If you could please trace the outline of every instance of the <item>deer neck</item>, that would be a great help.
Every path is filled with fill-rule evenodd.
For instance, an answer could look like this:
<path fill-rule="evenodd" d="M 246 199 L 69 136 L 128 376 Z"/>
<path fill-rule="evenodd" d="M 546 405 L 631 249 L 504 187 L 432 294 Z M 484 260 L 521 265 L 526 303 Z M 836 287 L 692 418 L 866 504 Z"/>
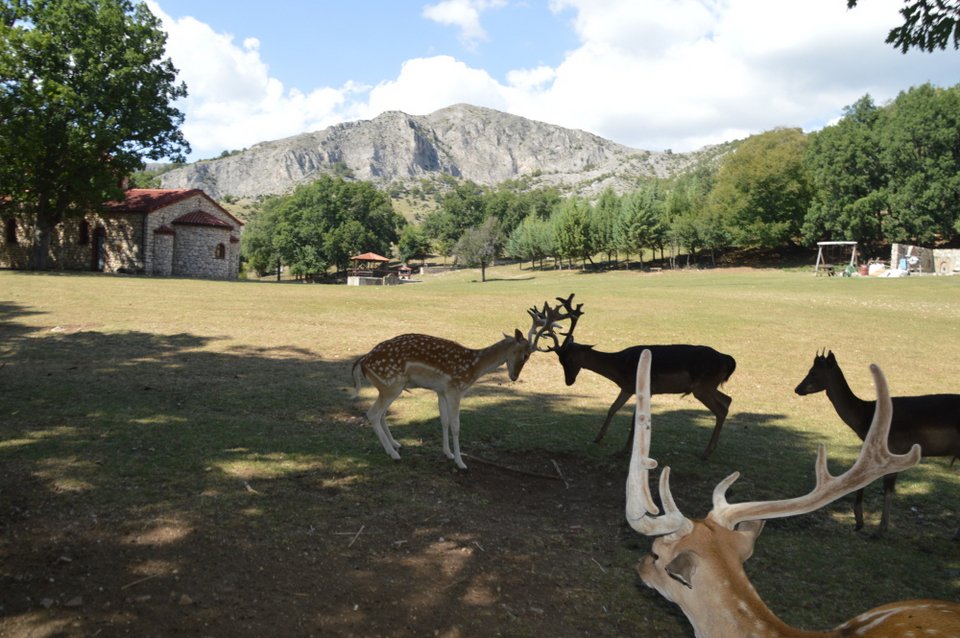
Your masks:
<path fill-rule="evenodd" d="M 841 420 L 857 433 L 862 440 L 869 429 L 874 408 L 874 402 L 862 400 L 854 394 L 839 367 L 830 373 L 828 382 L 826 386 L 826 394 Z"/>
<path fill-rule="evenodd" d="M 507 361 L 508 355 L 514 339 L 509 337 L 503 339 L 492 345 L 481 349 L 473 350 L 473 359 L 474 363 L 468 376 L 468 382 L 464 387 L 468 387 L 482 376 L 498 368 Z"/>
<path fill-rule="evenodd" d="M 633 377 L 624 378 L 623 370 L 635 370 L 636 366 L 635 362 L 632 368 L 622 365 L 618 362 L 616 354 L 597 351 L 592 346 L 570 343 L 571 352 L 568 361 L 578 369 L 586 369 L 598 374 L 620 385 L 624 383 L 632 385 Z"/>

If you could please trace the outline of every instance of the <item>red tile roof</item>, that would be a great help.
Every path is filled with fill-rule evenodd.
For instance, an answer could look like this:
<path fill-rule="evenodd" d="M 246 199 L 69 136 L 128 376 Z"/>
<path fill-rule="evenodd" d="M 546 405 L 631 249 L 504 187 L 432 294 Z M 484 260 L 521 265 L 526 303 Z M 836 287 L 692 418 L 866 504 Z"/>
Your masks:
<path fill-rule="evenodd" d="M 198 189 L 130 189 L 125 192 L 125 200 L 105 203 L 105 208 L 112 212 L 143 212 L 147 213 L 162 208 L 203 192 Z"/>
<path fill-rule="evenodd" d="M 173 220 L 172 223 L 176 225 L 184 225 L 205 226 L 218 227 L 232 229 L 232 225 L 219 219 L 211 214 L 201 210 L 197 210 L 183 215 Z"/>
<path fill-rule="evenodd" d="M 199 195 L 208 200 L 230 219 L 234 220 L 238 226 L 242 226 L 243 222 L 237 218 L 210 197 L 201 189 L 135 189 L 125 190 L 125 200 L 105 203 L 104 207 L 107 212 L 120 213 L 150 213 L 188 198 Z"/>

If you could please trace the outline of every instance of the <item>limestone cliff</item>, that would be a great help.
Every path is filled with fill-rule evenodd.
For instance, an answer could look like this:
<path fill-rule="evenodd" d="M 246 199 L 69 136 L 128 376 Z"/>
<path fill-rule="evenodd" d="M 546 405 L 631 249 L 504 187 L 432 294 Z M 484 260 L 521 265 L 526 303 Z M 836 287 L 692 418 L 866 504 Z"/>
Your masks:
<path fill-rule="evenodd" d="M 485 108 L 459 104 L 420 117 L 394 111 L 384 113 L 371 120 L 345 123 L 279 140 L 259 143 L 241 152 L 218 159 L 197 162 L 161 175 L 164 188 L 202 188 L 215 199 L 284 193 L 327 172 L 349 175 L 383 185 L 445 174 L 491 186 L 508 179 L 527 179 L 532 186 L 557 185 L 566 191 L 592 195 L 609 186 L 620 192 L 634 188 L 642 178 L 670 176 L 684 170 L 703 155 L 643 151 L 626 147 L 586 132 L 547 124 Z"/>

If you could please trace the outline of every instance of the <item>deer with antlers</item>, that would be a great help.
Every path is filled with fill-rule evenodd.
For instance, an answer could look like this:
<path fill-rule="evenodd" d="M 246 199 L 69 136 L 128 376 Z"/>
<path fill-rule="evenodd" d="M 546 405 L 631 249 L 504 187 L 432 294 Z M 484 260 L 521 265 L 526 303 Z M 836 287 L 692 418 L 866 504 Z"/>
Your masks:
<path fill-rule="evenodd" d="M 735 359 L 708 346 L 683 344 L 635 346 L 613 353 L 597 351 L 592 345 L 582 345 L 575 342 L 573 332 L 582 313 L 582 304 L 573 305 L 572 292 L 567 299 L 557 297 L 558 305 L 551 308 L 546 302 L 542 311 L 532 308 L 527 313 L 545 326 L 545 335 L 552 339 L 554 345 L 544 350 L 556 352 L 564 371 L 566 385 L 573 385 L 582 369 L 590 370 L 614 382 L 620 390 L 594 440 L 601 442 L 613 418 L 634 393 L 637 363 L 643 349 L 649 349 L 655 354 L 650 387 L 653 394 L 692 394 L 716 416 L 715 428 L 701 457 L 705 461 L 716 448 L 732 399 L 718 388 L 731 377 L 736 367 Z M 561 344 L 554 328 L 568 318 L 570 322 Z M 629 449 L 629 438 L 623 451 Z"/>
<path fill-rule="evenodd" d="M 890 430 L 889 445 L 893 451 L 903 452 L 916 443 L 920 445 L 924 457 L 960 457 L 960 394 L 932 394 L 928 395 L 892 397 L 894 413 Z M 854 394 L 846 380 L 834 354 L 830 351 L 824 354 L 817 354 L 808 373 L 795 389 L 796 394 L 803 396 L 824 391 L 842 421 L 863 440 L 869 430 L 871 415 L 874 409 L 874 402 L 861 399 Z M 881 520 L 875 536 L 881 536 L 888 528 L 892 498 L 894 494 L 897 473 L 885 475 L 883 481 L 884 499 Z M 864 488 L 856 492 L 854 503 L 855 529 L 860 530 L 864 527 L 863 508 Z M 960 541 L 960 527 L 952 538 Z"/>
<path fill-rule="evenodd" d="M 460 405 L 462 398 L 479 378 L 506 363 L 509 378 L 515 382 L 531 353 L 537 349 L 537 341 L 546 327 L 551 315 L 534 318 L 534 323 L 525 337 L 518 328 L 513 336 L 504 335 L 503 339 L 485 348 L 471 349 L 449 340 L 422 334 L 403 334 L 380 343 L 354 363 L 352 370 L 356 397 L 365 378 L 378 390 L 378 397 L 366 414 L 386 453 L 395 460 L 399 460 L 401 444 L 393 438 L 385 418 L 389 406 L 407 388 L 425 388 L 437 392 L 443 437 L 443 453 L 461 469 L 468 469 L 462 459 L 459 442 L 460 424 Z M 449 439 L 452 435 L 453 447 L 451 451 Z"/>
<path fill-rule="evenodd" d="M 626 519 L 633 529 L 644 535 L 656 537 L 650 553 L 636 567 L 643 582 L 682 609 L 699 638 L 738 638 L 746 636 L 761 638 L 812 636 L 853 636 L 871 638 L 902 638 L 908 636 L 960 636 L 960 603 L 932 600 L 910 600 L 888 604 L 860 614 L 829 632 L 808 632 L 785 625 L 762 601 L 743 570 L 742 563 L 749 558 L 766 520 L 798 515 L 818 509 L 888 473 L 902 471 L 920 461 L 920 447 L 916 444 L 905 454 L 893 454 L 886 445 L 893 410 L 885 378 L 877 366 L 871 366 L 878 397 L 871 426 L 854 466 L 839 476 L 829 474 L 824 445 L 819 446 L 816 463 L 816 485 L 809 494 L 791 499 L 728 504 L 725 494 L 740 475 L 736 471 L 718 484 L 713 493 L 713 508 L 704 520 L 689 520 L 679 510 L 671 494 L 669 466 L 663 468 L 659 483 L 660 499 L 664 509 L 662 516 L 651 495 L 648 474 L 658 463 L 649 456 L 651 433 L 650 403 L 651 385 L 651 355 L 648 350 L 641 355 L 637 370 L 635 432 L 626 488 Z"/>

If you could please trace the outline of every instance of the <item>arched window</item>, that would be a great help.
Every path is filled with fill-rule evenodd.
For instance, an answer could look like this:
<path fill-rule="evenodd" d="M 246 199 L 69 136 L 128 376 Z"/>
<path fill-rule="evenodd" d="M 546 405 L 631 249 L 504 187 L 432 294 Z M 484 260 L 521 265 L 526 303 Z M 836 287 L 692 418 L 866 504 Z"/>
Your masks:
<path fill-rule="evenodd" d="M 225 259 L 225 246 L 223 243 L 219 243 L 215 249 L 215 259 Z"/>
<path fill-rule="evenodd" d="M 16 219 L 10 218 L 5 221 L 5 233 L 6 243 L 11 244 L 18 244 L 17 227 Z"/>
<path fill-rule="evenodd" d="M 80 222 L 79 231 L 78 243 L 81 245 L 86 245 L 90 243 L 90 226 L 88 221 L 84 219 Z"/>

